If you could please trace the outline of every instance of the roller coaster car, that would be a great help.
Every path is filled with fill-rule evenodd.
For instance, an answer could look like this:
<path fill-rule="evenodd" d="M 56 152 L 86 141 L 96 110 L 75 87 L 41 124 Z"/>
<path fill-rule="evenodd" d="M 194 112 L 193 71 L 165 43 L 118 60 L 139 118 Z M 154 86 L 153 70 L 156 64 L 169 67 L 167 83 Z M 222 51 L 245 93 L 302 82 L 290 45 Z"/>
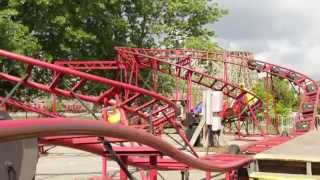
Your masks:
<path fill-rule="evenodd" d="M 309 84 L 306 86 L 306 90 L 308 93 L 312 92 L 316 92 L 316 86 L 313 84 Z"/>
<path fill-rule="evenodd" d="M 276 66 L 272 66 L 271 68 L 271 72 L 277 74 L 281 74 L 281 69 L 280 68 Z"/>
<path fill-rule="evenodd" d="M 248 60 L 247 65 L 248 63 L 248 68 L 251 70 L 255 70 L 258 64 L 254 61 L 252 60 Z"/>
<path fill-rule="evenodd" d="M 310 112 L 310 111 L 313 112 L 314 108 L 314 104 L 310 102 L 305 102 L 305 104 L 304 102 L 302 106 L 303 112 L 303 113 Z"/>
<path fill-rule="evenodd" d="M 299 79 L 299 76 L 297 74 L 293 72 L 290 72 L 287 74 L 287 78 L 291 79 L 291 80 L 295 81 Z"/>
<path fill-rule="evenodd" d="M 248 64 L 247 62 L 248 66 L 248 68 L 251 70 L 255 70 L 260 73 L 264 68 L 265 70 L 265 65 L 260 64 L 256 62 L 253 60 L 248 60 Z"/>
<path fill-rule="evenodd" d="M 295 126 L 297 127 L 295 127 L 297 131 L 308 131 L 310 129 L 310 125 L 309 121 L 297 121 Z"/>

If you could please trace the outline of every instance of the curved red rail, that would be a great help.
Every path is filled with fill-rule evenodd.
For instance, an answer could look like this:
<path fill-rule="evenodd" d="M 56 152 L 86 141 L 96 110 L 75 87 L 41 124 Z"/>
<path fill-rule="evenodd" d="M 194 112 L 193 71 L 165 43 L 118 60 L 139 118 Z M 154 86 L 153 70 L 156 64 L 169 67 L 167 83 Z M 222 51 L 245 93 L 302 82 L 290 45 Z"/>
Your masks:
<path fill-rule="evenodd" d="M 267 73 L 271 75 L 286 79 L 293 83 L 301 89 L 304 97 L 300 102 L 299 111 L 302 115 L 301 119 L 296 123 L 296 127 L 298 131 L 307 131 L 314 128 L 316 124 L 315 120 L 315 116 L 317 111 L 319 99 L 319 87 L 317 83 L 313 80 L 307 76 L 303 74 L 287 68 L 277 65 L 265 62 L 259 60 L 255 60 L 251 54 L 246 52 L 211 52 L 195 50 L 181 49 L 152 49 L 130 48 L 118 48 L 120 49 L 124 49 L 141 54 L 143 54 L 159 58 L 166 61 L 174 63 L 183 61 L 184 59 L 189 58 L 191 62 L 210 61 L 218 61 L 229 64 L 233 65 L 242 66 L 254 71 Z M 190 65 L 193 63 L 189 63 Z"/>
<path fill-rule="evenodd" d="M 17 108 L 22 109 L 26 111 L 34 112 L 45 116 L 47 117 L 51 117 L 55 118 L 64 117 L 64 116 L 57 113 L 51 112 L 47 110 L 43 109 L 40 109 L 33 106 L 27 103 L 21 102 L 12 98 L 10 98 L 4 103 L 7 105 L 13 106 Z M 5 98 L 1 97 L 0 96 L 0 101 L 1 101 Z"/>
<path fill-rule="evenodd" d="M 187 57 L 179 59 L 175 59 L 175 61 L 169 61 L 162 59 L 155 53 L 144 53 L 144 49 L 136 48 L 116 48 L 118 53 L 118 60 L 124 63 L 134 62 L 138 64 L 142 68 L 147 68 L 171 75 L 172 76 L 187 80 L 190 78 L 190 81 L 200 85 L 214 90 L 221 91 L 227 96 L 237 100 L 241 105 L 242 110 L 238 110 L 241 112 L 245 111 L 249 112 L 254 123 L 259 127 L 259 123 L 256 118 L 256 111 L 262 104 L 262 100 L 253 93 L 245 89 L 241 88 L 236 84 L 232 83 L 216 77 L 207 73 L 199 71 L 196 67 L 191 67 L 190 65 L 191 61 L 190 57 Z M 253 97 L 246 102 L 245 103 L 244 99 L 248 93 Z M 263 135 L 265 130 L 260 129 Z M 151 51 L 154 49 L 148 49 Z M 253 100 L 253 103 L 249 102 Z"/>
<path fill-rule="evenodd" d="M 90 64 L 90 61 L 70 61 L 56 60 L 55 63 L 56 64 L 78 70 L 97 70 L 101 69 L 106 70 L 115 69 L 118 63 L 118 69 L 122 69 L 125 66 L 124 71 L 128 71 L 131 70 L 132 72 L 139 71 L 139 69 L 149 68 L 150 69 L 170 74 L 172 76 L 177 76 L 182 79 L 187 80 L 189 73 L 193 79 L 191 81 L 206 87 L 212 88 L 215 90 L 222 90 L 224 94 L 237 100 L 239 104 L 243 104 L 240 106 L 245 109 L 246 107 L 248 112 L 253 115 L 254 122 L 259 126 L 258 122 L 255 119 L 255 110 L 261 106 L 261 101 L 253 93 L 241 88 L 236 85 L 215 77 L 206 73 L 201 72 L 186 66 L 184 66 L 188 64 L 188 58 L 175 63 L 175 64 L 165 62 L 156 58 L 147 56 L 152 61 L 146 61 L 145 55 L 137 54 L 136 51 L 132 54 L 131 48 L 118 48 L 118 61 L 100 61 L 94 60 L 92 64 Z M 250 101 L 256 101 L 254 105 L 251 104 L 250 106 L 242 101 L 245 94 L 250 94 L 255 98 Z M 159 118 L 158 122 L 162 122 L 163 118 Z M 173 66 L 176 70 L 170 70 Z M 161 69 L 160 65 L 161 66 L 167 66 Z M 128 83 L 132 82 L 132 80 L 128 80 Z M 155 102 L 150 101 L 151 105 Z M 168 67 L 168 70 L 164 69 Z M 245 111 L 239 110 L 241 112 Z"/>
<path fill-rule="evenodd" d="M 106 125 L 106 123 L 100 121 L 84 120 L 78 121 L 80 120 L 58 118 L 54 119 L 47 118 L 36 119 L 23 121 L 15 121 L 9 120 L 0 122 L 0 142 L 29 138 L 50 136 L 67 135 L 91 135 L 100 137 L 103 136 L 124 139 L 129 141 L 136 142 L 143 144 L 160 151 L 166 155 L 190 167 L 206 171 L 226 171 L 238 168 L 252 160 L 249 157 L 235 162 L 234 163 L 215 165 L 211 164 L 209 160 L 199 159 L 189 155 L 177 149 L 168 143 L 164 142 L 160 138 L 149 133 L 125 126 L 121 125 Z"/>
<path fill-rule="evenodd" d="M 167 117 L 171 117 L 175 116 L 176 107 L 174 103 L 169 100 L 165 97 L 153 92 L 128 84 L 82 72 L 37 60 L 32 58 L 2 50 L 0 50 L 0 57 L 6 57 L 11 60 L 18 61 L 28 65 L 32 68 L 43 68 L 51 71 L 54 76 L 48 83 L 44 84 L 30 78 L 24 81 L 23 78 L 8 74 L 4 72 L 0 72 L 0 76 L 2 80 L 6 80 L 11 82 L 16 83 L 22 82 L 23 85 L 46 92 L 66 97 L 77 97 L 83 100 L 97 104 L 104 104 L 106 103 L 105 99 L 108 99 L 118 93 L 120 94 L 122 90 L 129 94 L 129 97 L 118 106 L 123 107 L 126 111 L 137 114 L 141 117 L 147 120 L 149 119 L 149 115 L 145 114 L 144 110 L 148 108 L 146 106 L 142 109 L 136 109 L 129 106 L 132 101 L 145 97 L 150 97 L 154 99 L 154 101 L 158 102 L 161 107 L 158 113 L 162 112 L 169 115 Z M 85 94 L 81 88 L 86 85 L 86 82 L 90 82 L 98 84 L 105 85 L 107 89 L 100 93 L 100 95 L 89 95 Z M 74 78 L 79 78 L 76 83 L 74 83 L 72 87 L 66 88 L 61 88 L 58 86 L 62 79 L 68 76 Z M 151 116 L 154 120 L 158 119 L 155 112 Z"/>
<path fill-rule="evenodd" d="M 127 112 L 131 113 L 131 118 L 137 116 L 151 122 L 155 126 L 163 126 L 164 124 L 169 122 L 177 131 L 183 140 L 188 145 L 195 155 L 197 154 L 190 145 L 183 132 L 175 120 L 176 114 L 176 104 L 165 97 L 159 94 L 136 86 L 113 80 L 78 71 L 71 69 L 48 63 L 25 56 L 9 52 L 4 50 L 0 50 L 0 57 L 4 57 L 8 60 L 18 61 L 28 66 L 27 70 L 28 74 L 27 78 L 20 77 L 3 72 L 0 72 L 0 76 L 2 80 L 6 80 L 15 83 L 20 83 L 25 86 L 29 87 L 49 93 L 55 94 L 61 96 L 73 98 L 77 97 L 83 100 L 97 104 L 106 104 L 108 99 L 113 96 L 121 98 L 120 95 L 124 95 L 125 99 L 121 103 L 116 105 L 122 108 Z M 36 68 L 41 68 L 44 70 L 50 71 L 53 76 L 47 83 L 37 82 L 37 79 L 32 79 L 32 70 Z M 85 89 L 84 87 L 92 85 L 93 84 L 97 84 L 102 85 L 106 88 L 97 95 L 89 95 L 85 92 L 91 89 Z M 76 80 L 70 87 L 60 87 L 62 81 L 67 79 Z M 149 110 L 154 103 L 157 103 L 158 109 L 150 113 Z M 140 105 L 136 108 L 133 103 L 139 99 Z M 145 101 L 144 99 L 149 99 L 149 101 Z M 91 81 L 91 84 L 86 84 Z"/>

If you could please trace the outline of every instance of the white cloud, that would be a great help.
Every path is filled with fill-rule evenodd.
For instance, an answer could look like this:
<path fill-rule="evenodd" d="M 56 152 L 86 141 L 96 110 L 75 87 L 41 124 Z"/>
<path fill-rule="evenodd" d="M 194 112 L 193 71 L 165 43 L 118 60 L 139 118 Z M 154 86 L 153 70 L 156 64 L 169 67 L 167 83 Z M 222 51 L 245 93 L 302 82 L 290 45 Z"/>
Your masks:
<path fill-rule="evenodd" d="M 229 15 L 225 16 L 217 23 L 213 25 L 218 37 L 217 40 L 221 46 L 227 49 L 250 51 L 256 54 L 256 57 L 263 57 L 270 62 L 288 67 L 318 79 L 320 79 L 320 71 L 316 68 L 320 67 L 320 60 L 317 59 L 320 51 L 320 9 L 319 11 L 320 1 L 316 0 L 310 0 L 306 1 L 302 0 L 267 0 L 263 1 L 257 0 L 219 0 L 218 3 L 223 7 L 229 9 Z"/>

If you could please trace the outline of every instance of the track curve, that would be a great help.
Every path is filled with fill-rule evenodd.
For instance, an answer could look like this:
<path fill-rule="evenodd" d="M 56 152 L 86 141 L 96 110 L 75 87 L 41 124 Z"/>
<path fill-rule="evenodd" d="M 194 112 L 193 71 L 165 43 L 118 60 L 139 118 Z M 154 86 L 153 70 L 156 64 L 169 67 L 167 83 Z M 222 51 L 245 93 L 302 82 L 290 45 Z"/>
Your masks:
<path fill-rule="evenodd" d="M 264 130 L 261 129 L 258 121 L 257 121 L 255 113 L 258 108 L 262 106 L 262 102 L 259 97 L 252 92 L 248 90 L 242 88 L 236 84 L 226 81 L 222 79 L 201 71 L 194 67 L 190 67 L 192 60 L 190 57 L 186 57 L 179 59 L 175 59 L 175 61 L 167 61 L 152 53 L 143 53 L 144 49 L 136 48 L 131 48 L 117 47 L 116 49 L 118 53 L 118 60 L 124 63 L 129 62 L 134 62 L 138 63 L 141 68 L 147 68 L 168 74 L 174 77 L 177 77 L 181 79 L 186 80 L 191 76 L 191 81 L 202 86 L 218 91 L 222 91 L 224 95 L 232 98 L 237 102 L 241 104 L 241 108 L 240 112 L 249 112 L 254 123 L 259 127 L 262 134 L 264 134 Z M 245 102 L 244 98 L 249 94 L 252 98 Z M 151 51 L 154 49 L 147 49 Z"/>
<path fill-rule="evenodd" d="M 234 169 L 250 162 L 252 158 L 246 158 L 230 164 L 222 164 L 218 165 L 210 164 L 210 160 L 200 159 L 196 158 L 181 151 L 160 139 L 160 138 L 149 133 L 125 126 L 121 125 L 107 125 L 100 121 L 85 120 L 63 119 L 65 118 L 49 119 L 42 118 L 40 119 L 35 119 L 24 121 L 16 121 L 8 120 L 0 122 L 0 127 L 3 131 L 0 131 L 0 142 L 4 142 L 9 141 L 29 138 L 50 136 L 69 135 L 91 135 L 100 137 L 104 137 L 104 136 L 116 138 L 125 139 L 129 141 L 137 142 L 158 150 L 170 157 L 193 168 L 208 171 L 226 171 Z"/>
<path fill-rule="evenodd" d="M 177 107 L 174 103 L 165 97 L 159 94 L 136 86 L 113 80 L 78 71 L 68 68 L 48 63 L 29 57 L 2 50 L 0 50 L 0 57 L 5 58 L 5 60 L 9 60 L 19 62 L 28 67 L 27 68 L 28 76 L 25 78 L 9 74 L 5 72 L 0 72 L 0 76 L 1 80 L 5 80 L 14 83 L 20 83 L 25 86 L 60 96 L 71 98 L 78 98 L 95 104 L 106 105 L 108 102 L 109 98 L 117 95 L 126 94 L 126 99 L 117 105 L 118 107 L 122 108 L 127 112 L 151 122 L 151 124 L 155 124 L 162 127 L 166 123 L 170 123 L 176 130 L 186 144 L 187 144 L 196 156 L 196 153 L 190 145 L 179 125 L 175 120 Z M 37 82 L 37 80 L 32 78 L 32 70 L 36 68 L 41 68 L 44 70 L 49 71 L 54 76 L 47 82 Z M 104 85 L 105 89 L 96 95 L 90 95 L 86 94 L 87 89 L 84 88 L 87 82 L 91 82 L 91 84 L 97 84 Z M 67 79 L 76 80 L 70 87 L 61 87 L 62 82 Z M 149 101 L 144 102 L 137 107 L 133 107 L 132 103 L 137 100 L 145 98 L 149 99 Z M 158 109 L 152 113 L 148 113 L 150 106 L 155 103 L 159 105 Z"/>
<path fill-rule="evenodd" d="M 235 52 L 211 52 L 195 50 L 181 49 L 152 49 L 128 48 L 132 51 L 147 55 L 153 56 L 166 61 L 173 62 L 180 61 L 189 57 L 191 62 L 209 61 L 217 61 L 233 65 L 242 66 L 247 68 L 250 70 L 259 72 L 264 72 L 277 77 L 281 78 L 286 79 L 291 82 L 295 85 L 299 87 L 302 92 L 303 97 L 300 102 L 299 111 L 301 114 L 300 119 L 296 121 L 296 130 L 304 132 L 315 128 L 316 124 L 315 118 L 317 111 L 319 100 L 319 86 L 314 80 L 307 76 L 303 74 L 287 68 L 255 59 L 250 53 L 242 52 L 239 53 Z"/>
<path fill-rule="evenodd" d="M 7 105 L 11 106 L 24 110 L 28 112 L 34 112 L 43 115 L 47 117 L 58 118 L 64 117 L 64 116 L 58 113 L 55 113 L 44 109 L 40 109 L 35 107 L 28 103 L 22 102 L 12 98 L 10 98 L 4 103 Z M 0 97 L 0 101 L 3 101 L 4 98 L 2 97 Z"/>

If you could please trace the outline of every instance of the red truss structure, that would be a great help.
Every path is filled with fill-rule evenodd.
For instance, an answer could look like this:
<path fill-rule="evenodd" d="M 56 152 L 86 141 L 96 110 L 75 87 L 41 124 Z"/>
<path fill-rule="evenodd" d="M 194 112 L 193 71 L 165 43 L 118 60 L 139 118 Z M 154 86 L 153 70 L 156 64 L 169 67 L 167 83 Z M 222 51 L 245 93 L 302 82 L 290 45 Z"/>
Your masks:
<path fill-rule="evenodd" d="M 130 142 L 130 146 L 113 146 L 114 150 L 126 166 L 133 166 L 150 171 L 148 178 L 155 180 L 157 176 L 157 170 L 187 170 L 191 168 L 199 169 L 207 172 L 220 171 L 226 172 L 226 179 L 236 179 L 236 170 L 251 162 L 251 157 L 236 155 L 224 154 L 212 155 L 199 158 L 189 143 L 177 119 L 177 108 L 174 102 L 168 98 L 158 93 L 158 78 L 160 73 L 166 74 L 177 79 L 184 80 L 187 84 L 187 107 L 190 112 L 192 108 L 192 85 L 196 84 L 213 90 L 222 91 L 225 96 L 233 100 L 239 108 L 237 115 L 238 122 L 244 123 L 246 114 L 255 125 L 260 127 L 260 123 L 257 119 L 256 114 L 263 106 L 261 99 L 250 91 L 242 87 L 231 78 L 231 74 L 228 70 L 230 66 L 237 66 L 251 72 L 265 73 L 270 77 L 278 77 L 286 79 L 296 87 L 303 97 L 300 102 L 299 111 L 301 115 L 296 122 L 296 132 L 304 132 L 314 129 L 317 125 L 315 119 L 319 98 L 319 87 L 315 81 L 302 74 L 286 68 L 254 59 L 250 53 L 240 52 L 210 52 L 180 49 L 149 49 L 118 47 L 116 60 L 105 60 L 83 61 L 57 60 L 54 65 L 41 60 L 0 50 L 0 57 L 9 62 L 23 65 L 26 69 L 25 74 L 18 75 L 2 71 L 0 75 L 1 81 L 6 81 L 43 92 L 66 98 L 76 99 L 102 106 L 116 105 L 121 111 L 121 125 L 108 125 L 102 121 L 77 120 L 66 118 L 57 113 L 35 108 L 25 102 L 10 98 L 4 103 L 11 106 L 38 113 L 51 118 L 43 118 L 24 121 L 1 121 L 0 142 L 35 137 L 40 137 L 39 141 L 43 144 L 58 145 L 79 149 L 107 158 L 111 158 L 111 153 L 105 149 L 101 137 L 112 143 L 123 142 Z M 166 124 L 174 127 L 194 156 L 186 154 L 162 140 L 160 137 Z M 297 136 L 291 136 L 287 138 L 268 138 L 249 147 L 247 153 L 254 154 L 292 139 Z M 219 77 L 200 66 L 204 62 L 220 62 L 223 66 L 223 77 Z M 117 79 L 106 78 L 80 71 L 90 71 L 92 70 L 102 70 L 113 71 L 118 74 Z M 142 70 L 149 70 L 151 74 L 151 87 L 147 90 L 138 86 L 142 81 L 147 81 L 140 76 Z M 38 79 L 33 72 L 41 70 L 46 75 L 44 79 Z M 90 89 L 95 85 L 99 85 L 101 90 L 96 93 L 91 93 Z M 121 180 L 128 179 L 127 175 L 122 168 L 119 175 Z M 102 175 L 107 175 L 103 164 Z M 261 135 L 265 135 L 265 130 L 260 128 Z M 240 133 L 241 125 L 239 124 L 237 133 Z M 246 99 L 247 95 L 251 95 L 252 99 Z M 140 123 L 132 123 L 133 118 Z M 114 104 L 110 99 L 115 99 L 116 103 Z"/>
<path fill-rule="evenodd" d="M 193 68 L 188 67 L 185 63 L 189 63 L 186 60 L 175 63 L 169 63 L 158 58 L 152 57 L 144 57 L 146 55 L 134 53 L 122 49 L 118 51 L 117 61 L 111 61 L 111 64 L 118 64 L 119 68 L 118 69 L 123 71 L 123 81 L 129 84 L 137 85 L 140 78 L 139 74 L 142 69 L 150 69 L 152 72 L 152 77 L 153 91 L 156 91 L 158 73 L 165 73 L 177 78 L 184 80 L 188 83 L 188 88 L 187 101 L 189 111 L 191 108 L 192 95 L 191 88 L 194 83 L 211 89 L 221 91 L 228 97 L 234 99 L 239 106 L 239 110 L 238 119 L 242 120 L 241 116 L 247 111 L 250 115 L 253 122 L 258 127 L 260 127 L 255 115 L 257 110 L 262 104 L 261 100 L 256 95 L 249 91 L 239 87 L 237 84 L 231 83 L 204 72 L 198 71 Z M 56 60 L 54 64 L 62 65 L 77 70 L 101 70 L 103 69 L 100 65 L 98 66 L 93 65 L 88 67 L 89 61 L 70 61 Z M 104 71 L 112 69 L 107 64 L 110 64 L 99 60 L 94 60 L 95 64 L 104 64 Z M 245 102 L 245 96 L 250 93 L 253 98 Z M 156 103 L 153 101 L 149 101 L 150 105 Z M 262 134 L 264 134 L 264 130 L 260 129 Z M 238 129 L 238 133 L 240 133 L 240 129 Z M 115 69 L 113 65 L 112 70 Z M 242 127 L 240 124 L 238 127 Z"/>
<path fill-rule="evenodd" d="M 16 140 L 37 137 L 42 137 L 44 142 L 49 138 L 44 138 L 47 136 L 54 137 L 52 136 L 65 137 L 63 138 L 50 138 L 54 141 L 49 141 L 50 143 L 79 149 L 99 155 L 104 157 L 108 156 L 108 152 L 95 144 L 68 142 L 65 135 L 82 135 L 77 138 L 88 136 L 107 137 L 117 139 L 125 139 L 126 141 L 135 142 L 145 145 L 135 149 L 124 150 L 121 148 L 117 151 L 120 157 L 125 160 L 125 164 L 135 166 L 142 168 L 149 169 L 150 173 L 150 179 L 156 179 L 157 169 L 164 170 L 180 170 L 188 168 L 194 168 L 210 172 L 219 171 L 227 172 L 226 179 L 232 179 L 232 171 L 246 165 L 252 160 L 251 157 L 246 156 L 222 154 L 206 156 L 202 158 L 196 158 L 177 149 L 173 146 L 163 141 L 158 137 L 146 132 L 137 129 L 122 125 L 108 125 L 102 121 L 82 120 L 80 121 L 72 119 L 55 118 L 45 119 L 42 118 L 25 121 L 2 121 L 0 124 L 0 128 L 4 129 L 0 133 L 0 142 Z M 142 155 L 149 156 L 149 159 L 142 158 L 133 158 L 138 152 Z M 123 171 L 120 171 L 120 180 L 127 178 Z M 163 159 L 157 158 L 158 154 L 164 155 L 171 158 Z"/>
<path fill-rule="evenodd" d="M 303 74 L 287 68 L 282 67 L 278 65 L 273 64 L 254 59 L 253 56 L 248 55 L 248 53 L 226 52 L 210 52 L 193 50 L 177 49 L 154 49 L 132 48 L 123 48 L 121 47 L 117 49 L 119 53 L 124 52 L 122 51 L 135 53 L 137 55 L 148 57 L 155 57 L 164 61 L 171 63 L 181 63 L 188 66 L 192 68 L 197 68 L 193 66 L 198 64 L 202 61 L 207 61 L 222 62 L 225 66 L 229 65 L 233 65 L 242 66 L 252 71 L 255 71 L 259 73 L 265 73 L 269 75 L 269 77 L 275 76 L 287 80 L 297 87 L 299 92 L 303 96 L 300 100 L 299 112 L 301 115 L 296 122 L 296 131 L 301 132 L 305 132 L 316 127 L 316 123 L 315 118 L 317 111 L 319 100 L 319 85 L 313 80 L 307 76 Z M 224 76 L 231 75 L 226 70 Z"/>

